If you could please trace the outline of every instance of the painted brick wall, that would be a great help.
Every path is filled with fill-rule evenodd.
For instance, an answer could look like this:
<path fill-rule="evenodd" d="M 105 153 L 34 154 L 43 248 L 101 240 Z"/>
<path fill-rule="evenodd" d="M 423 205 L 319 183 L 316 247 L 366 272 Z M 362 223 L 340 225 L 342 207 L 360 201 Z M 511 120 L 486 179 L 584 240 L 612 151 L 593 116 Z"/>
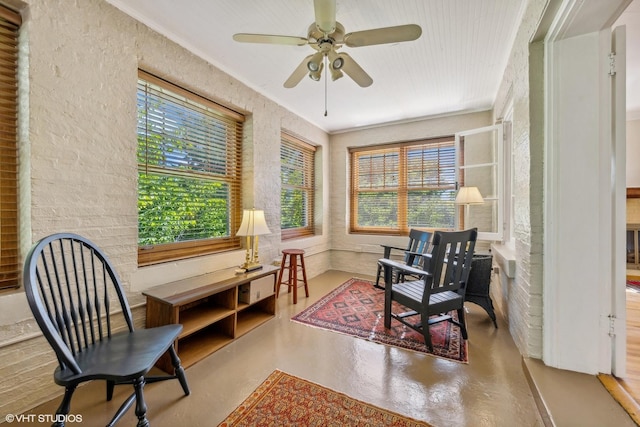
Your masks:
<path fill-rule="evenodd" d="M 530 44 L 547 2 L 543 0 L 528 0 L 494 107 L 494 117 L 498 118 L 507 103 L 513 100 L 513 135 L 515 154 L 515 196 L 516 278 L 505 285 L 510 290 L 507 302 L 510 332 L 522 355 L 538 358 L 542 357 L 542 243 L 543 225 L 542 221 L 543 181 L 543 131 L 541 93 L 543 82 L 542 56 L 543 52 L 541 43 Z"/>
<path fill-rule="evenodd" d="M 112 260 L 130 294 L 130 304 L 139 306 L 134 312 L 137 325 L 144 326 L 144 300 L 140 291 L 148 287 L 184 277 L 239 265 L 245 259 L 242 251 L 143 268 L 137 268 L 136 86 L 138 68 L 142 68 L 247 114 L 247 132 L 244 143 L 244 206 L 264 209 L 272 234 L 260 238 L 262 260 L 267 263 L 278 256 L 283 245 L 280 239 L 280 177 L 279 154 L 281 127 L 319 146 L 318 162 L 324 170 L 316 182 L 320 191 L 317 225 L 320 234 L 294 243 L 308 251 L 309 277 L 329 269 L 328 240 L 328 216 L 321 213 L 327 210 L 328 140 L 326 133 L 225 74 L 210 64 L 129 17 L 102 0 L 30 0 L 20 3 L 14 0 L 14 5 L 23 6 L 21 93 L 21 191 L 23 256 L 34 241 L 53 232 L 70 231 L 86 236 L 98 244 Z M 0 373 L 3 379 L 0 385 L 0 414 L 22 412 L 63 391 L 52 382 L 54 358 L 33 320 L 22 291 L 0 294 Z"/>

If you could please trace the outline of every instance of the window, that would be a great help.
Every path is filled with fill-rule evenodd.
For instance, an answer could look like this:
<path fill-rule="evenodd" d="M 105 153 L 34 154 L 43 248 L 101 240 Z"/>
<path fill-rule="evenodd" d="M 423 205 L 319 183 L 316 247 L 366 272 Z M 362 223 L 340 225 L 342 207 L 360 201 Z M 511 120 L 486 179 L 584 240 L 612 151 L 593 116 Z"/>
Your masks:
<path fill-rule="evenodd" d="M 314 203 L 315 181 L 314 174 L 315 164 L 314 160 L 316 148 L 287 134 L 283 133 L 281 143 L 281 227 L 283 240 L 310 235 L 314 235 Z"/>
<path fill-rule="evenodd" d="M 19 287 L 20 274 L 18 234 L 18 126 L 17 122 L 18 108 L 18 84 L 17 80 L 19 31 L 21 23 L 20 15 L 10 10 L 0 6 L 0 43 L 2 47 L 0 51 L 0 89 L 2 93 L 0 100 L 0 289 Z"/>
<path fill-rule="evenodd" d="M 451 229 L 455 228 L 456 210 L 454 203 L 456 191 L 455 149 L 453 137 L 441 138 L 394 144 L 376 147 L 350 149 L 351 167 L 350 228 L 351 232 L 395 234 L 407 234 L 410 228 Z"/>
<path fill-rule="evenodd" d="M 139 265 L 145 265 L 221 251 L 240 248 L 240 240 L 234 235 L 241 221 L 241 149 L 243 116 L 184 89 L 140 70 L 137 94 L 138 118 L 138 223 Z"/>
<path fill-rule="evenodd" d="M 484 200 L 483 204 L 464 205 L 464 214 L 459 216 L 458 228 L 465 228 L 474 227 L 478 229 L 478 240 L 502 241 L 504 230 L 504 161 L 503 124 L 488 126 L 456 133 L 455 138 L 459 152 L 458 156 L 459 162 L 456 168 L 460 185 L 477 187 Z"/>

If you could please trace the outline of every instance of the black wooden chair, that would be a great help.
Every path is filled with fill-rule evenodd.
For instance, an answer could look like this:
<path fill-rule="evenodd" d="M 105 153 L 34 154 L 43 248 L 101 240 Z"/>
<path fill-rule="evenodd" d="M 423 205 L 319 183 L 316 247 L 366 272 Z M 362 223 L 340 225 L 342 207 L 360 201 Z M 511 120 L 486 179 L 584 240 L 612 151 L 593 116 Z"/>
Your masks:
<path fill-rule="evenodd" d="M 429 243 L 432 233 L 415 229 L 411 229 L 409 235 L 409 241 L 406 248 L 395 247 L 395 246 L 381 244 L 384 250 L 383 258 L 390 259 L 393 254 L 393 251 L 398 251 L 404 256 L 403 263 L 413 267 L 417 267 L 421 261 L 420 255 L 426 253 L 429 247 Z M 383 272 L 381 264 L 378 262 L 375 287 L 382 289 L 384 288 L 380 284 L 380 280 L 383 279 Z M 401 273 L 394 273 L 394 283 L 395 283 L 405 280 L 404 273 L 400 272 Z"/>
<path fill-rule="evenodd" d="M 126 384 L 133 385 L 134 392 L 120 407 L 108 426 L 113 426 L 136 401 L 135 413 L 138 419 L 137 427 L 146 427 L 150 425 L 146 417 L 147 408 L 143 394 L 144 384 L 170 379 L 178 379 L 185 394 L 190 394 L 185 374 L 173 345 L 182 329 L 182 325 L 168 325 L 155 328 L 134 330 L 132 315 L 118 276 L 104 253 L 86 238 L 73 234 L 63 233 L 49 236 L 36 243 L 27 256 L 24 269 L 24 283 L 27 299 L 36 320 L 46 338 L 56 354 L 59 364 L 54 373 L 54 381 L 65 388 L 65 393 L 56 414 L 69 414 L 72 395 L 79 384 L 92 380 L 106 380 L 106 399 L 111 400 L 115 385 Z M 159 358 L 168 351 L 175 370 L 175 375 L 149 376 L 149 372 Z M 63 427 L 65 422 L 55 422 L 54 426 Z"/>
<path fill-rule="evenodd" d="M 385 328 L 390 328 L 392 318 L 423 334 L 425 342 L 431 352 L 433 348 L 429 326 L 444 321 L 449 321 L 460 327 L 463 338 L 468 339 L 464 315 L 464 294 L 471 267 L 471 263 L 477 237 L 477 229 L 452 232 L 435 232 L 432 242 L 432 251 L 424 256 L 424 270 L 386 259 L 379 259 L 384 269 L 385 289 L 384 324 Z M 418 276 L 418 280 L 393 283 L 394 270 Z M 392 300 L 411 310 L 403 313 L 392 313 Z M 420 322 L 412 323 L 407 319 L 414 316 L 420 316 Z M 449 313 L 453 310 L 457 310 L 458 318 L 456 322 Z M 439 317 L 430 318 L 433 314 Z"/>

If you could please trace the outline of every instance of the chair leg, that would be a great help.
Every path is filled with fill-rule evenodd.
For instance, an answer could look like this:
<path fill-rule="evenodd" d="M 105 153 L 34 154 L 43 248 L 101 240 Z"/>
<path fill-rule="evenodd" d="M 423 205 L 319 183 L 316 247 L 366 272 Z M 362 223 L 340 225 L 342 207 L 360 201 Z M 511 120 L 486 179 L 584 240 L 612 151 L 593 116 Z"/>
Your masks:
<path fill-rule="evenodd" d="M 70 385 L 65 387 L 65 393 L 63 399 L 56 412 L 56 415 L 68 415 L 70 411 L 70 402 L 73 394 L 76 389 L 76 385 Z M 51 427 L 64 427 L 65 425 L 64 421 L 56 421 Z M 58 417 L 63 420 L 66 417 Z"/>
<path fill-rule="evenodd" d="M 421 318 L 422 330 L 425 343 L 427 346 L 430 352 L 433 352 L 433 346 L 430 333 L 429 326 L 429 318 L 428 314 L 424 313 L 420 314 Z"/>
<path fill-rule="evenodd" d="M 142 376 L 136 379 L 135 379 L 133 384 L 135 391 L 136 404 L 135 413 L 138 419 L 137 427 L 149 427 L 150 425 L 148 419 L 146 418 L 147 406 L 144 399 L 143 390 L 145 384 L 145 380 L 144 376 Z"/>
<path fill-rule="evenodd" d="M 121 405 L 114 415 L 110 422 L 105 427 L 114 427 L 131 406 L 135 400 L 136 396 L 135 392 L 129 396 Z"/>
<path fill-rule="evenodd" d="M 385 293 L 384 308 L 384 326 L 387 330 L 391 328 L 391 319 L 392 297 L 392 268 L 390 267 L 384 266 Z"/>
<path fill-rule="evenodd" d="M 467 333 L 465 317 L 464 311 L 464 307 L 461 307 L 463 308 L 457 310 L 459 326 L 461 330 L 462 336 L 466 341 L 468 338 L 468 333 Z"/>
<path fill-rule="evenodd" d="M 173 345 L 169 348 L 169 352 L 172 362 L 172 364 L 175 370 L 175 374 L 179 381 L 181 385 L 185 395 L 189 396 L 190 390 L 187 381 L 184 369 L 181 364 L 181 362 L 177 354 Z"/>
<path fill-rule="evenodd" d="M 377 268 L 376 281 L 374 286 L 375 288 L 384 289 L 383 286 L 380 286 L 380 280 L 383 275 L 382 274 L 382 268 L 380 264 L 378 262 Z"/>
<path fill-rule="evenodd" d="M 106 383 L 106 399 L 107 401 L 111 401 L 112 400 L 115 384 L 115 382 L 113 381 L 107 380 Z"/>

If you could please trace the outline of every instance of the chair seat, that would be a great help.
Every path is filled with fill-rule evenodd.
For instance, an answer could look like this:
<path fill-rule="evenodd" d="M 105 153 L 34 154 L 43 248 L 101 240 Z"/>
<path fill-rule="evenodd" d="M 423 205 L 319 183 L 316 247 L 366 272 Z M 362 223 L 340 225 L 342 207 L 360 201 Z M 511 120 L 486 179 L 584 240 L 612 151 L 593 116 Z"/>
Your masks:
<path fill-rule="evenodd" d="M 431 312 L 447 312 L 456 309 L 463 297 L 458 293 L 451 291 L 444 291 L 430 294 L 429 299 L 429 305 L 432 309 Z M 402 304 L 403 299 L 407 298 L 412 301 L 420 301 L 424 293 L 424 281 L 417 281 L 405 282 L 393 285 L 394 300 L 395 299 Z"/>
<path fill-rule="evenodd" d="M 112 335 L 111 338 L 100 341 L 77 354 L 75 358 L 82 371 L 80 374 L 76 374 L 70 369 L 61 370 L 59 366 L 54 373 L 54 379 L 57 384 L 65 386 L 67 385 L 95 379 L 112 380 L 118 383 L 134 379 L 146 374 L 155 363 L 167 350 L 177 338 L 183 328 L 179 323 L 152 328 L 135 330 L 132 332 L 126 331 Z"/>

